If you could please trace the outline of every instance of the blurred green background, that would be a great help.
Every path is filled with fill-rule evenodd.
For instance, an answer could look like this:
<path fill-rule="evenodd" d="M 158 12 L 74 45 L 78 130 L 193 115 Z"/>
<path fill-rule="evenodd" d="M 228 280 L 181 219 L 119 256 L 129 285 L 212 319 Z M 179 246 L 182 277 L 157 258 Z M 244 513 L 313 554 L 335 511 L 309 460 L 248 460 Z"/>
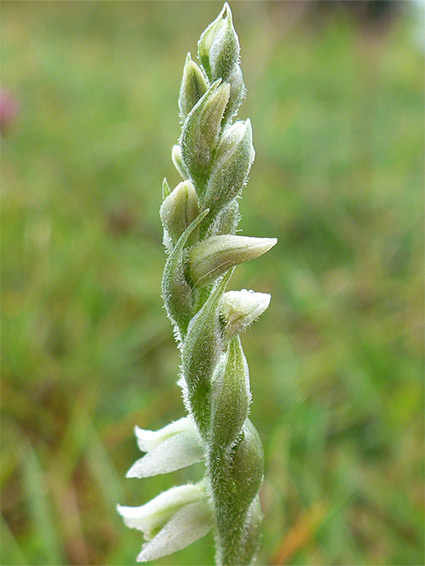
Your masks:
<path fill-rule="evenodd" d="M 271 307 L 243 338 L 251 373 L 253 397 L 252 418 L 262 436 L 266 457 L 266 478 L 262 490 L 265 535 L 258 564 L 423 565 L 422 205 L 424 129 L 423 102 L 423 52 L 414 3 L 368 3 L 235 2 L 232 6 L 242 49 L 242 66 L 248 91 L 239 116 L 252 119 L 257 157 L 241 205 L 244 235 L 279 237 L 279 245 L 262 258 L 238 268 L 230 286 L 273 293 Z M 159 293 L 164 257 L 158 212 L 164 175 L 174 186 L 178 180 L 169 153 L 179 134 L 177 98 L 186 51 L 194 53 L 200 33 L 219 13 L 221 2 L 2 2 L 2 84 L 19 103 L 20 113 L 3 137 L 2 267 L 3 275 L 2 565 L 132 565 L 143 541 L 141 533 L 125 528 L 115 510 L 116 503 L 139 505 L 172 485 L 200 478 L 202 467 L 142 481 L 124 479 L 125 472 L 139 455 L 132 433 L 133 425 L 156 429 L 184 415 L 177 381 L 178 356 Z M 211 536 L 157 564 L 213 564 L 213 541 Z"/>

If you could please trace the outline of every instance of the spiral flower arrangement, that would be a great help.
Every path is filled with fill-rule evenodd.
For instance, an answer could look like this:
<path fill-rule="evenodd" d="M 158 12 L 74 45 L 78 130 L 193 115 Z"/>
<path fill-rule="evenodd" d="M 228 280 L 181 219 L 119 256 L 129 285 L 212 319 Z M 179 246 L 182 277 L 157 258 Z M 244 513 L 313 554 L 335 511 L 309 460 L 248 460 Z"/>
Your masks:
<path fill-rule="evenodd" d="M 187 416 L 154 432 L 136 427 L 137 446 L 146 454 L 129 469 L 127 477 L 143 478 L 170 472 L 203 461 L 206 469 L 204 478 L 200 482 L 171 488 L 140 507 L 117 506 L 127 526 L 143 531 L 146 540 L 137 561 L 150 561 L 185 547 L 214 529 L 217 565 L 251 565 L 258 549 L 262 516 L 258 493 L 263 477 L 263 451 L 258 433 L 248 417 L 251 401 L 248 365 L 241 345 L 240 334 L 267 309 L 271 295 L 246 290 L 226 291 L 234 266 L 262 255 L 275 245 L 277 239 L 245 237 L 235 234 L 240 218 L 238 200 L 245 185 L 255 155 L 250 121 L 234 120 L 246 92 L 239 62 L 239 42 L 233 26 L 230 7 L 226 3 L 218 17 L 202 34 L 198 44 L 199 66 L 188 54 L 184 67 L 179 99 L 179 107 L 182 129 L 179 143 L 172 148 L 172 160 L 183 180 L 172 190 L 165 179 L 163 183 L 163 201 L 160 211 L 167 257 L 162 283 L 162 293 L 167 314 L 173 325 L 176 339 L 181 355 L 181 374 L 178 383 L 182 390 Z"/>

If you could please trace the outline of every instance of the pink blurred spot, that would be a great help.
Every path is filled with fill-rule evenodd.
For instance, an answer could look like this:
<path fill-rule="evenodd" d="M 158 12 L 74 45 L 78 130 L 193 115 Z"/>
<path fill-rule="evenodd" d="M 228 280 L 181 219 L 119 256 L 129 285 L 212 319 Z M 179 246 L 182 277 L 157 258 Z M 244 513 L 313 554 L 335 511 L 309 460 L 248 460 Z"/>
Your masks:
<path fill-rule="evenodd" d="M 19 113 L 19 104 L 17 100 L 10 93 L 3 89 L 0 89 L 0 131 L 4 136 L 13 124 L 16 118 Z"/>

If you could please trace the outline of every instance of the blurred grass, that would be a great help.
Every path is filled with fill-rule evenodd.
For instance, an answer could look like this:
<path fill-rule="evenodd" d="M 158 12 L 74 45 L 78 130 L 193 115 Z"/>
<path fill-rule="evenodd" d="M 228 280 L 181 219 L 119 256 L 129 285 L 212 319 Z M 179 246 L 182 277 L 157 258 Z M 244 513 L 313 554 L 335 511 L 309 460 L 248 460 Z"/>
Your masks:
<path fill-rule="evenodd" d="M 411 565 L 423 563 L 423 497 L 422 266 L 423 102 L 423 56 L 415 42 L 409 2 L 392 21 L 370 28 L 341 7 L 323 17 L 302 3 L 234 3 L 234 19 L 242 46 L 242 63 L 249 94 L 240 117 L 252 117 L 257 158 L 242 203 L 242 230 L 247 235 L 279 237 L 279 246 L 258 262 L 239 267 L 231 286 L 272 292 L 272 308 L 243 339 L 251 369 L 254 403 L 252 411 L 264 443 L 267 469 L 262 496 L 265 519 L 260 564 L 364 564 Z M 179 133 L 176 101 L 185 52 L 194 50 L 200 33 L 219 11 L 219 2 L 51 3 L 2 2 L 2 81 L 20 103 L 21 115 L 3 142 L 2 268 L 3 278 L 2 564 L 133 564 L 142 540 L 139 533 L 125 529 L 115 511 L 115 503 L 141 504 L 166 487 L 201 476 L 201 468 L 141 481 L 123 479 L 126 470 L 138 456 L 132 434 L 134 424 L 154 429 L 183 414 L 179 391 L 174 385 L 178 368 L 177 353 L 160 298 L 160 282 L 164 259 L 158 213 L 163 175 L 177 183 L 168 154 Z M 211 537 L 157 564 L 211 564 L 214 556 Z"/>

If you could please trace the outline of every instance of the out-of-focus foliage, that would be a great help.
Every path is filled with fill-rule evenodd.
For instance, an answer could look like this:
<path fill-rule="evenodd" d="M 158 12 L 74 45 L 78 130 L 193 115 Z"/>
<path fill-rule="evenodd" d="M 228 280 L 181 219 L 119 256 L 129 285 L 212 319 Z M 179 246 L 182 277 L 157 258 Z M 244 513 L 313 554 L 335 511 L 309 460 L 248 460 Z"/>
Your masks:
<path fill-rule="evenodd" d="M 422 412 L 421 222 L 423 169 L 423 59 L 411 2 L 399 5 L 398 12 L 369 24 L 340 4 L 322 11 L 305 2 L 236 2 L 232 7 L 242 48 L 244 75 L 250 94 L 239 115 L 252 118 L 257 155 L 241 207 L 243 233 L 280 237 L 275 251 L 254 263 L 242 266 L 232 280 L 232 288 L 246 287 L 273 293 L 272 306 L 253 332 L 243 337 L 250 366 L 254 400 L 253 417 L 260 431 L 266 452 L 266 479 L 262 493 L 265 522 L 260 564 L 361 564 L 410 565 L 423 563 Z M 133 564 L 140 542 L 139 533 L 124 528 L 114 508 L 117 502 L 143 503 L 160 491 L 187 479 L 186 471 L 141 481 L 123 479 L 126 468 L 137 456 L 132 427 L 157 428 L 183 415 L 176 379 L 178 362 L 170 326 L 161 305 L 160 283 L 164 260 L 158 214 L 163 176 L 178 182 L 168 156 L 179 131 L 176 102 L 185 53 L 222 6 L 214 2 L 4 2 L 2 6 L 2 82 L 21 109 L 3 140 L 2 268 L 3 280 L 2 564 Z M 213 547 L 204 540 L 157 564 L 212 564 Z"/>

